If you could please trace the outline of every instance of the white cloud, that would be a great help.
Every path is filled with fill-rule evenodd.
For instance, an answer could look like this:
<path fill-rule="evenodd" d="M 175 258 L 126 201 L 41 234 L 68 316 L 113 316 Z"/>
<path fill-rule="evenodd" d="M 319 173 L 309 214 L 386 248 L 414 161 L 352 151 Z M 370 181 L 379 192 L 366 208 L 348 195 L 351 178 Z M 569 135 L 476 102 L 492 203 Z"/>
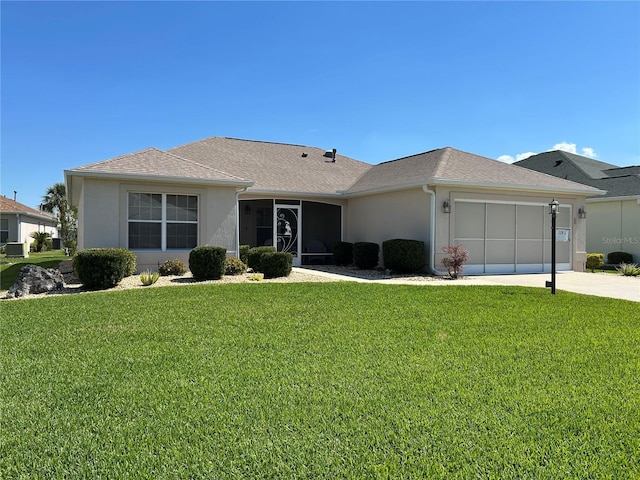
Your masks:
<path fill-rule="evenodd" d="M 561 143 L 556 144 L 550 149 L 546 151 L 548 151 L 559 150 L 575 154 L 577 154 L 576 145 L 575 143 L 571 143 L 563 142 Z"/>
<path fill-rule="evenodd" d="M 513 163 L 537 154 L 538 153 L 529 151 L 527 152 L 519 153 L 514 156 L 510 155 L 502 155 L 497 158 L 497 160 L 507 163 Z M 563 142 L 555 144 L 552 148 L 545 151 L 559 150 L 575 154 L 578 154 L 577 145 L 574 143 Z M 594 149 L 590 147 L 584 147 L 580 149 L 582 155 L 592 158 L 598 157 Z"/>
<path fill-rule="evenodd" d="M 537 154 L 534 152 L 524 152 L 526 153 L 521 153 L 516 155 L 516 161 L 519 161 L 527 158 Z"/>

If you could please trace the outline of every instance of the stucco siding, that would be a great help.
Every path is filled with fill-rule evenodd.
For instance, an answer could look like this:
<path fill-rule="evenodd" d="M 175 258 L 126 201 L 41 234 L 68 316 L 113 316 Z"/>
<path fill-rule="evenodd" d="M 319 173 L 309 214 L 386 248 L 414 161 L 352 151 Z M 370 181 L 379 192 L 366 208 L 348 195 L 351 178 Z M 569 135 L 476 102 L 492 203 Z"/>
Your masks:
<path fill-rule="evenodd" d="M 347 231 L 346 240 L 350 242 L 371 242 L 378 243 L 382 251 L 382 243 L 386 240 L 399 238 L 424 241 L 425 245 L 425 255 L 428 260 L 430 237 L 429 228 L 430 206 L 430 197 L 421 188 L 408 190 L 371 195 L 349 199 L 347 210 Z"/>
<path fill-rule="evenodd" d="M 120 240 L 120 234 L 121 224 L 119 216 L 120 199 L 119 194 L 119 183 L 114 181 L 99 181 L 91 179 L 84 179 L 82 193 L 83 202 L 82 217 L 84 235 L 82 241 L 82 248 L 121 247 Z"/>
<path fill-rule="evenodd" d="M 609 253 L 617 251 L 627 252 L 633 255 L 635 263 L 640 263 L 640 203 L 634 198 L 627 200 L 593 201 L 588 204 L 587 215 L 587 250 L 591 253 L 604 253 L 605 259 Z"/>

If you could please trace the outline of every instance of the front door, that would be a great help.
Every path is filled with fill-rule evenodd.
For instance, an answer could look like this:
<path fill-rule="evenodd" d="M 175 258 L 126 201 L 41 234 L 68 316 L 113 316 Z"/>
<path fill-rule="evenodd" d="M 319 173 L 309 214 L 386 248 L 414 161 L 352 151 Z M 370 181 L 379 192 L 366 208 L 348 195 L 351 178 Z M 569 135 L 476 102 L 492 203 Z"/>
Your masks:
<path fill-rule="evenodd" d="M 300 238 L 299 234 L 301 230 L 300 206 L 296 205 L 275 205 L 276 213 L 274 217 L 274 227 L 276 238 L 276 247 L 278 251 L 291 253 L 293 256 L 293 266 L 301 266 Z"/>

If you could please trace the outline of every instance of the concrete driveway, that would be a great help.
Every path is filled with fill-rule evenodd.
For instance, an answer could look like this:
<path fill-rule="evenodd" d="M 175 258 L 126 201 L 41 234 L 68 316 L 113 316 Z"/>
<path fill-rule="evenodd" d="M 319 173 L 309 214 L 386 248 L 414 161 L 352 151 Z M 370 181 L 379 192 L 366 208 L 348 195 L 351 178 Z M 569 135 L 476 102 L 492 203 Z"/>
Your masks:
<path fill-rule="evenodd" d="M 551 275 L 548 273 L 540 274 L 487 275 L 467 276 L 455 281 L 438 279 L 426 276 L 422 279 L 414 277 L 410 279 L 397 278 L 377 279 L 360 278 L 353 276 L 302 268 L 300 270 L 306 273 L 327 277 L 340 281 L 353 281 L 367 283 L 402 284 L 439 286 L 476 285 L 494 285 L 521 286 L 545 288 L 545 282 L 551 279 Z M 614 298 L 640 302 L 640 277 L 627 277 L 614 274 L 598 273 L 558 272 L 556 278 L 556 290 L 563 290 L 582 294 Z"/>
<path fill-rule="evenodd" d="M 612 274 L 600 273 L 558 272 L 556 278 L 556 290 L 563 290 L 582 294 L 622 299 L 640 302 L 640 277 L 630 277 Z M 551 279 L 549 272 L 544 274 L 512 275 L 480 276 L 465 277 L 460 284 L 497 285 L 508 285 L 538 287 L 545 287 L 545 282 Z"/>

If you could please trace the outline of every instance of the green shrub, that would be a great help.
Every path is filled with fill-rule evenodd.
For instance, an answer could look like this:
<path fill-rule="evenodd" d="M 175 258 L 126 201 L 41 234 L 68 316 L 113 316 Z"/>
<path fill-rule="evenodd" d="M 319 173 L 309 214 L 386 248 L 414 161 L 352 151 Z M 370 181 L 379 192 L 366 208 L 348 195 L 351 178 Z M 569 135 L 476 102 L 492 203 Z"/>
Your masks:
<path fill-rule="evenodd" d="M 250 249 L 250 245 L 240 245 L 239 248 L 239 257 L 242 262 L 246 265 L 248 265 L 248 253 Z"/>
<path fill-rule="evenodd" d="M 141 283 L 145 286 L 148 286 L 153 284 L 156 283 L 160 276 L 159 272 L 153 272 L 153 273 L 148 270 L 140 274 L 140 279 Z"/>
<path fill-rule="evenodd" d="M 602 267 L 604 263 L 604 254 L 600 253 L 588 253 L 587 256 L 586 267 L 593 272 L 597 269 Z"/>
<path fill-rule="evenodd" d="M 126 258 L 126 264 L 125 277 L 131 276 L 135 273 L 137 265 L 137 258 L 135 253 L 131 251 L 124 249 L 118 248 L 114 250 L 116 250 Z"/>
<path fill-rule="evenodd" d="M 349 242 L 338 242 L 334 248 L 333 253 L 334 260 L 336 265 L 341 265 L 345 266 L 353 264 L 353 244 Z"/>
<path fill-rule="evenodd" d="M 640 276 L 640 267 L 636 264 L 631 263 L 629 264 L 625 263 L 621 263 L 616 269 L 621 275 L 628 276 Z"/>
<path fill-rule="evenodd" d="M 230 257 L 225 259 L 224 268 L 224 274 L 232 276 L 236 275 L 240 275 L 246 272 L 247 268 L 246 264 L 239 259 L 234 257 Z"/>
<path fill-rule="evenodd" d="M 66 250 L 66 254 L 73 257 L 77 252 L 77 241 L 75 240 L 68 240 L 64 242 L 64 247 Z"/>
<path fill-rule="evenodd" d="M 102 289 L 111 288 L 117 285 L 126 276 L 132 274 L 132 254 L 133 256 L 133 269 L 135 272 L 135 254 L 124 249 L 118 248 L 97 248 L 85 250 L 76 254 L 73 259 L 73 266 L 75 274 L 82 283 L 85 288 L 92 289 Z"/>
<path fill-rule="evenodd" d="M 187 265 L 182 261 L 178 259 L 174 259 L 172 260 L 167 260 L 159 267 L 158 271 L 162 276 L 179 275 L 184 275 L 187 270 Z"/>
<path fill-rule="evenodd" d="M 382 247 L 383 251 L 383 256 L 385 268 L 399 272 L 415 272 L 421 270 L 425 264 L 425 246 L 424 242 L 416 240 L 396 239 L 383 241 Z"/>
<path fill-rule="evenodd" d="M 366 242 L 357 242 L 353 244 L 353 260 L 356 266 L 361 269 L 371 269 L 376 267 L 378 263 L 379 247 L 378 243 Z"/>
<path fill-rule="evenodd" d="M 247 265 L 255 272 L 262 272 L 261 261 L 262 256 L 266 253 L 272 253 L 276 252 L 276 248 L 273 246 L 262 246 L 258 247 L 254 247 L 248 250 L 247 255 Z"/>
<path fill-rule="evenodd" d="M 616 251 L 618 252 L 612 252 L 607 255 L 607 263 L 612 265 L 629 264 L 633 264 L 633 255 L 627 252 Z"/>
<path fill-rule="evenodd" d="M 267 252 L 262 254 L 260 262 L 261 263 L 262 273 L 264 273 L 264 278 L 271 278 L 288 277 L 292 270 L 293 255 L 286 252 Z"/>
<path fill-rule="evenodd" d="M 191 250 L 189 257 L 189 267 L 196 281 L 211 280 L 218 280 L 224 275 L 224 263 L 226 256 L 226 250 L 224 247 L 210 246 L 199 246 Z"/>
<path fill-rule="evenodd" d="M 51 235 L 46 232 L 33 232 L 29 235 L 35 240 L 31 245 L 30 249 L 35 252 L 50 251 L 52 248 L 52 242 Z"/>

